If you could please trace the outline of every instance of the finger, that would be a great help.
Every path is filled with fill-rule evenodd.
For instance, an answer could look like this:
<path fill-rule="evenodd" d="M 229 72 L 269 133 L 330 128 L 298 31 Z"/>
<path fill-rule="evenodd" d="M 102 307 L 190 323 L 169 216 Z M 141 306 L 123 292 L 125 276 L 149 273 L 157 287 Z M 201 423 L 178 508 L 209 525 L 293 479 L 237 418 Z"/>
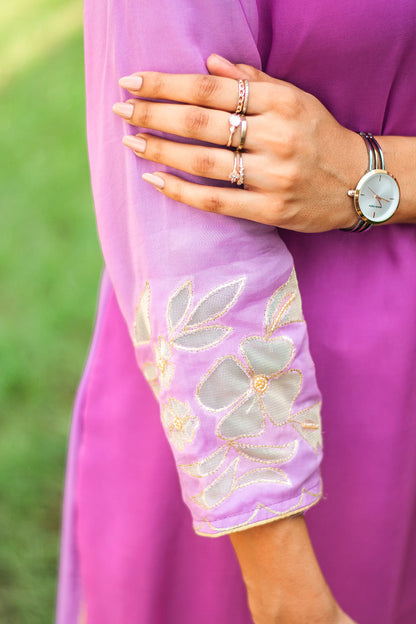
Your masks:
<path fill-rule="evenodd" d="M 175 135 L 199 140 L 220 145 L 227 145 L 230 132 L 230 114 L 220 111 L 190 105 L 188 106 L 166 103 L 158 103 L 135 99 L 121 104 L 114 105 L 113 109 L 115 113 L 123 117 L 129 124 L 142 128 L 146 128 L 160 131 Z M 255 136 L 259 123 L 257 116 L 251 116 L 247 122 L 247 132 L 245 146 L 249 150 L 255 145 L 251 137 Z M 240 138 L 240 127 L 233 134 L 233 145 L 238 146 Z"/>
<path fill-rule="evenodd" d="M 265 224 L 274 225 L 268 214 L 268 204 L 265 196 L 257 192 L 244 190 L 201 185 L 189 182 L 170 174 L 158 172 L 154 174 L 146 173 L 141 177 L 165 195 L 178 202 L 186 204 L 204 211 L 251 220 Z"/>
<path fill-rule="evenodd" d="M 201 74 L 170 74 L 155 72 L 141 72 L 120 79 L 119 84 L 138 97 L 161 100 L 167 100 L 199 105 L 214 109 L 232 112 L 236 110 L 239 98 L 238 82 L 234 79 Z M 267 109 L 267 104 L 263 101 L 261 85 L 254 85 L 249 96 L 247 114 L 255 114 L 263 112 Z"/>
<path fill-rule="evenodd" d="M 220 55 L 212 54 L 207 58 L 207 67 L 211 75 L 219 76 L 237 79 L 247 79 L 251 82 L 280 82 L 258 69 L 252 66 L 244 64 L 234 64 Z"/>
<path fill-rule="evenodd" d="M 141 158 L 177 169 L 198 176 L 219 180 L 228 181 L 234 168 L 235 160 L 235 152 L 226 149 L 212 148 L 174 142 L 147 134 L 139 134 L 135 136 L 128 135 L 123 138 L 123 143 L 130 148 Z M 259 169 L 256 165 L 257 156 L 247 153 L 241 155 L 245 172 L 245 181 L 247 185 L 257 187 L 261 182 L 258 175 Z M 237 168 L 240 163 L 240 155 L 238 155 Z"/>

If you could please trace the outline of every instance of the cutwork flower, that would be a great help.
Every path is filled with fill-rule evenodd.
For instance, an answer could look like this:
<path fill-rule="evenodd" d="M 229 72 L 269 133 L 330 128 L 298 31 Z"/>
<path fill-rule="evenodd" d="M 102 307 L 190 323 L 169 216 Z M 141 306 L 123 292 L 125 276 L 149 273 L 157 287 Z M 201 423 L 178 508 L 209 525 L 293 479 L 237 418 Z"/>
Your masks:
<path fill-rule="evenodd" d="M 167 431 L 168 436 L 177 450 L 182 451 L 186 444 L 190 444 L 193 440 L 199 425 L 199 421 L 192 413 L 188 404 L 181 402 L 174 398 L 170 398 L 167 404 L 162 405 L 161 416 L 162 422 Z"/>
<path fill-rule="evenodd" d="M 269 339 L 255 336 L 242 341 L 240 347 L 246 366 L 241 364 L 236 358 L 229 356 L 217 361 L 214 367 L 202 381 L 197 390 L 198 399 L 205 408 L 211 411 L 220 411 L 233 406 L 220 422 L 218 426 L 218 436 L 227 439 L 259 435 L 264 431 L 266 415 L 276 427 L 285 424 L 289 419 L 293 403 L 300 390 L 302 379 L 301 373 L 295 369 L 284 372 L 294 357 L 294 344 L 290 338 L 284 337 Z"/>
<path fill-rule="evenodd" d="M 174 365 L 170 361 L 172 353 L 172 349 L 168 341 L 159 335 L 158 341 L 154 348 L 155 356 L 155 363 L 159 373 L 160 386 L 165 389 L 169 388 L 174 374 Z"/>

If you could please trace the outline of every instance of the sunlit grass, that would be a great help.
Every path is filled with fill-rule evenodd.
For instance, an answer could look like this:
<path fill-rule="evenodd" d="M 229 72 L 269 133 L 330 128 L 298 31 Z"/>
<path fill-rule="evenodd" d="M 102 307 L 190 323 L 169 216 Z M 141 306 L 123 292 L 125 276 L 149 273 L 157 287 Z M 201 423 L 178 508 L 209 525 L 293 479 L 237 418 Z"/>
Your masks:
<path fill-rule="evenodd" d="M 0 624 L 44 624 L 53 621 L 62 489 L 68 429 L 74 393 L 82 368 L 91 332 L 101 260 L 97 243 L 90 190 L 85 140 L 83 57 L 81 29 L 74 21 L 68 30 L 57 30 L 50 36 L 48 31 L 82 9 L 80 1 L 15 0 L 0 7 L 1 32 L 9 31 L 12 17 L 22 12 L 22 23 L 16 27 L 17 41 L 24 42 L 26 52 L 9 72 L 0 99 L 0 132 L 2 148 L 0 154 L 0 281 L 1 285 L 0 334 Z M 45 43 L 42 48 L 41 37 L 25 40 L 28 25 L 37 21 L 38 34 L 43 23 Z M 13 50 L 11 36 L 1 50 Z"/>
<path fill-rule="evenodd" d="M 17 74 L 26 70 L 35 64 L 42 58 L 53 52 L 55 48 L 61 46 L 76 33 L 80 31 L 82 24 L 82 0 L 13 0 L 13 2 L 5 2 L 0 5 L 0 57 L 1 61 L 0 78 L 0 90 L 4 89 Z"/>

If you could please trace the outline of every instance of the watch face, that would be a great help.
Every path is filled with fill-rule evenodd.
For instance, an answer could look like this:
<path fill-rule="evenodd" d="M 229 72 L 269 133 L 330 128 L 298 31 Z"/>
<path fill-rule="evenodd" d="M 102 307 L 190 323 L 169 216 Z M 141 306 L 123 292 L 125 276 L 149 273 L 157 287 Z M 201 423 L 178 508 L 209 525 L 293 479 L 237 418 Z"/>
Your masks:
<path fill-rule="evenodd" d="M 386 171 L 376 169 L 365 174 L 358 184 L 356 200 L 359 210 L 365 218 L 373 222 L 378 223 L 384 222 L 390 218 L 396 210 L 399 203 L 400 194 L 398 185 L 395 179 Z"/>

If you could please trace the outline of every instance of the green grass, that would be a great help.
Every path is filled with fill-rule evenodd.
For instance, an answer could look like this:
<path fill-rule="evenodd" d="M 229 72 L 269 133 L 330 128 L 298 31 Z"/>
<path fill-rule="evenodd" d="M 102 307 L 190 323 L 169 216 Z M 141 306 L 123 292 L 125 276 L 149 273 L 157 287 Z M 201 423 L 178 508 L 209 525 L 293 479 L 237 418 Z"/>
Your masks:
<path fill-rule="evenodd" d="M 1 293 L 0 320 L 0 623 L 5 624 L 44 624 L 53 620 L 56 585 L 62 491 L 67 441 L 72 404 L 91 335 L 101 260 L 96 234 L 90 190 L 85 137 L 82 35 L 78 28 L 77 34 L 66 39 L 24 69 L 21 62 L 0 93 L 0 133 L 1 141 L 0 184 L 0 271 Z M 45 15 L 66 3 L 36 0 Z"/>

